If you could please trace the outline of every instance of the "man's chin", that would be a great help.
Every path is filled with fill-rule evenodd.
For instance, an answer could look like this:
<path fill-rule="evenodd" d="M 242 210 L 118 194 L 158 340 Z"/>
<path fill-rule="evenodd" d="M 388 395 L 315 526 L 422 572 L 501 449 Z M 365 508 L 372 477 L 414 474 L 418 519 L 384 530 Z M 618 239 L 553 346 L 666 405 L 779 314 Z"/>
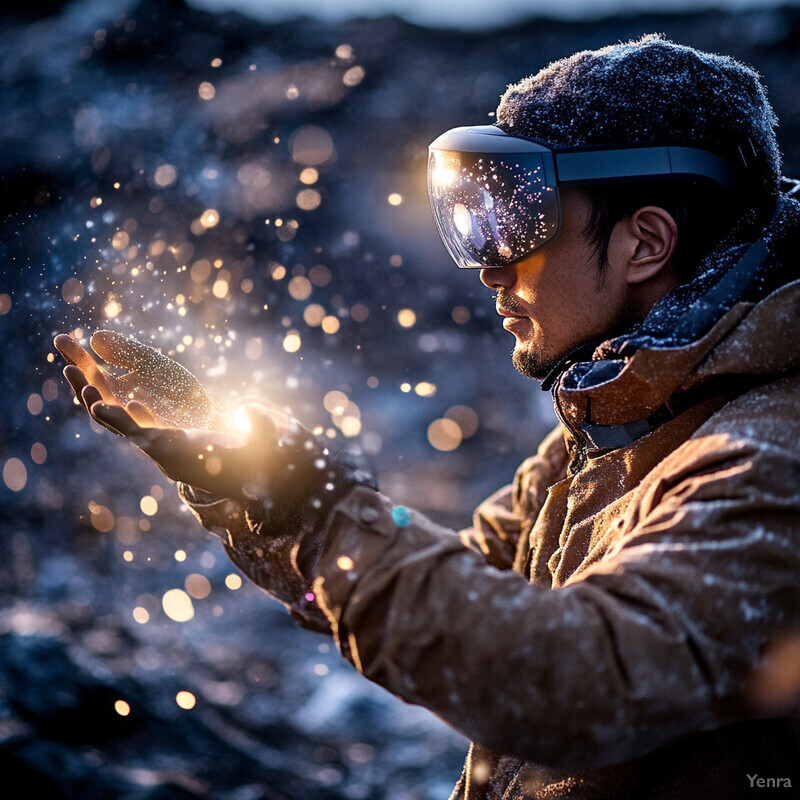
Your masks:
<path fill-rule="evenodd" d="M 557 365 L 561 357 L 552 355 L 544 351 L 534 350 L 524 347 L 516 346 L 512 353 L 512 363 L 516 370 L 527 377 L 540 381 L 545 379 Z"/>

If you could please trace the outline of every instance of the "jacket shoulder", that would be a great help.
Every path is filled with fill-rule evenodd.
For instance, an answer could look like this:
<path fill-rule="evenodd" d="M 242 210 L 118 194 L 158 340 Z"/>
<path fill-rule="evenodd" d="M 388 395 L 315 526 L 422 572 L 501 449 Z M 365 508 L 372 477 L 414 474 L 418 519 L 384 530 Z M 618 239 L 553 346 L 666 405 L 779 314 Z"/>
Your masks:
<path fill-rule="evenodd" d="M 725 434 L 730 437 L 795 450 L 800 449 L 800 415 L 797 410 L 800 399 L 800 373 L 780 377 L 750 389 L 730 401 L 712 415 L 695 433 L 692 438 L 696 439 L 717 434 Z"/>

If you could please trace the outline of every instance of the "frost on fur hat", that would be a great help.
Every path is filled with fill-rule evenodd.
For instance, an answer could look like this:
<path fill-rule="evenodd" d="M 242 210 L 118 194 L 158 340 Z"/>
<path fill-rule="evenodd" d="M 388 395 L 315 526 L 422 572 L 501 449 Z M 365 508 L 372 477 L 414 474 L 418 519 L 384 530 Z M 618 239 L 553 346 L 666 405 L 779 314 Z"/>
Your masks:
<path fill-rule="evenodd" d="M 753 156 L 748 137 L 756 151 L 752 175 L 754 188 L 762 185 L 769 196 L 778 195 L 781 175 L 781 155 L 775 135 L 777 120 L 759 76 L 755 71 L 732 58 L 705 53 L 652 34 L 628 43 L 612 45 L 595 51 L 583 51 L 549 65 L 539 73 L 507 88 L 497 109 L 497 124 L 507 132 L 539 139 L 559 146 L 659 142 L 673 142 L 708 149 L 739 165 L 738 147 Z"/>

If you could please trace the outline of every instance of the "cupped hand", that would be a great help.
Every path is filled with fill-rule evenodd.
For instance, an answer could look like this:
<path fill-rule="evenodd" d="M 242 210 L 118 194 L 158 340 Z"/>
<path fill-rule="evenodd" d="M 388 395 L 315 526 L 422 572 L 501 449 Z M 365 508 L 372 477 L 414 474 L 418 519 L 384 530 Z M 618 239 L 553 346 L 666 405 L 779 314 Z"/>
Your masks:
<path fill-rule="evenodd" d="M 138 422 L 150 426 L 202 429 L 217 428 L 223 426 L 221 413 L 198 379 L 183 366 L 151 347 L 133 338 L 112 331 L 102 330 L 94 333 L 90 340 L 91 348 L 108 364 L 126 371 L 117 376 L 95 360 L 89 352 L 66 333 L 55 337 L 55 346 L 69 364 L 63 372 L 79 400 L 89 410 L 83 398 L 83 390 L 88 386 L 94 387 L 104 403 L 124 406 L 136 400 L 130 415 Z M 142 414 L 141 409 L 147 409 L 149 416 Z"/>
<path fill-rule="evenodd" d="M 104 402 L 96 388 L 90 386 L 83 389 L 83 402 L 87 403 L 91 414 L 99 423 L 131 441 L 155 462 L 167 477 L 222 497 L 265 500 L 279 496 L 284 503 L 304 494 L 310 483 L 319 483 L 329 465 L 328 452 L 316 437 L 297 423 L 279 412 L 259 407 L 249 409 L 250 433 L 246 436 L 214 431 L 158 427 L 146 408 L 133 400 L 124 407 Z"/>

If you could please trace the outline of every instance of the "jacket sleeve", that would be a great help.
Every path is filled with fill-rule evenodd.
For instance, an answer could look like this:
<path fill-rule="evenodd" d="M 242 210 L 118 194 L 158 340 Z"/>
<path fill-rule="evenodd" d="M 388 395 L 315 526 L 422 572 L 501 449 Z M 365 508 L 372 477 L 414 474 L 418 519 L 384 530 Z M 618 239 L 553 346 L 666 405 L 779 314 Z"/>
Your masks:
<path fill-rule="evenodd" d="M 534 760 L 556 767 L 593 767 L 639 756 L 681 736 L 763 713 L 749 702 L 747 692 L 752 670 L 764 645 L 783 631 L 800 625 L 800 458 L 785 449 L 738 440 L 721 433 L 690 441 L 670 456 L 675 468 L 651 487 L 616 548 L 562 589 L 551 590 L 529 583 L 522 575 L 493 568 L 483 557 L 421 515 L 399 513 L 385 497 L 360 488 L 334 511 L 314 587 L 343 654 L 366 676 L 407 701 L 426 706 L 458 730 L 496 752 Z"/>
<path fill-rule="evenodd" d="M 472 526 L 459 532 L 459 536 L 464 544 L 482 553 L 488 563 L 499 569 L 512 569 L 522 539 L 523 548 L 528 544 L 524 541 L 546 498 L 547 488 L 562 477 L 566 470 L 567 455 L 563 428 L 558 424 L 543 441 L 534 456 L 525 460 L 516 471 L 513 482 L 499 490 L 478 506 L 474 513 Z"/>

